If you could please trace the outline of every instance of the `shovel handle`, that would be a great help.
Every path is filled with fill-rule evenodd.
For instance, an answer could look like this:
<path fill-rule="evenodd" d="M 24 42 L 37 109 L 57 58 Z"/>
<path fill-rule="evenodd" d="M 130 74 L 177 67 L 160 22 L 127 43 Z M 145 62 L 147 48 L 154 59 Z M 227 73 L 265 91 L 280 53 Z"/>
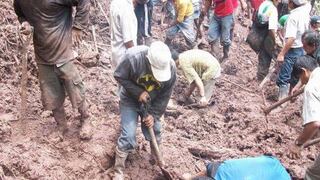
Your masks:
<path fill-rule="evenodd" d="M 292 95 L 289 96 L 283 99 L 282 99 L 268 107 L 263 110 L 265 114 L 269 114 L 271 111 L 279 106 L 295 97 L 296 97 L 304 92 L 304 88 L 302 88 L 300 89 Z"/>
<path fill-rule="evenodd" d="M 153 128 L 154 127 L 148 127 L 148 130 L 151 137 L 151 141 L 152 145 L 154 148 L 158 161 L 160 167 L 162 168 L 165 165 L 161 164 L 163 163 L 161 154 L 160 153 L 158 143 L 157 143 Z"/>

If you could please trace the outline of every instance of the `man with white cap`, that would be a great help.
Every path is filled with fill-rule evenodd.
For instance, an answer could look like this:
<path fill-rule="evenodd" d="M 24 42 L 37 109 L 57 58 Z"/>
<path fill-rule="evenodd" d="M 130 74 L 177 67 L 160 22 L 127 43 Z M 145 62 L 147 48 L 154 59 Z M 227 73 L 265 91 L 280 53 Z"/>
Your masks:
<path fill-rule="evenodd" d="M 293 66 L 297 58 L 304 55 L 303 45 L 301 39 L 302 35 L 305 31 L 309 29 L 309 23 L 310 17 L 309 12 L 311 11 L 311 7 L 310 3 L 306 0 L 289 0 L 288 6 L 291 11 L 286 23 L 285 31 L 285 44 L 281 51 L 278 55 L 277 59 L 278 63 L 282 64 L 279 76 L 277 80 L 277 84 L 279 88 L 279 99 L 282 99 L 288 96 L 290 85 L 295 85 L 296 81 L 291 79 L 291 74 Z"/>
<path fill-rule="evenodd" d="M 115 165 L 114 164 L 115 175 L 114 179 L 123 179 L 123 171 L 128 153 L 134 150 L 136 146 L 136 132 L 138 121 L 138 117 L 140 116 L 142 120 L 141 128 L 144 136 L 147 141 L 151 141 L 150 135 L 148 132 L 148 127 L 153 127 L 158 144 L 161 144 L 161 124 L 159 119 L 164 113 L 171 95 L 176 78 L 176 69 L 174 61 L 172 60 L 170 51 L 167 45 L 159 41 L 156 41 L 151 44 L 150 48 L 146 46 L 137 46 L 129 49 L 124 58 L 117 67 L 114 73 L 115 78 L 121 86 L 120 99 L 121 132 L 117 142 L 116 150 Z M 145 103 L 149 105 L 146 113 L 144 107 Z M 154 161 L 155 155 L 151 147 L 151 152 Z"/>

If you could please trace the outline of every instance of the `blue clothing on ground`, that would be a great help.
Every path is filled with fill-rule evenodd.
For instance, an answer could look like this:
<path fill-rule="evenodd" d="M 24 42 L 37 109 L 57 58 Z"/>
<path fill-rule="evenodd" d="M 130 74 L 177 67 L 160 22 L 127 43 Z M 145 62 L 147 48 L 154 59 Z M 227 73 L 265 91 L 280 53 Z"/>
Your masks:
<path fill-rule="evenodd" d="M 294 63 L 296 62 L 297 58 L 304 55 L 304 51 L 303 48 L 291 48 L 286 54 L 284 58 L 284 63 L 281 67 L 279 75 L 276 83 L 279 87 L 282 86 L 286 86 L 290 83 L 293 85 L 297 83 L 297 80 L 293 80 L 295 81 L 294 83 L 291 79 L 291 75 L 293 68 Z"/>
<path fill-rule="evenodd" d="M 213 163 L 207 164 L 207 171 L 209 176 L 215 180 L 289 180 L 291 179 L 289 174 L 277 158 L 270 156 L 260 156 L 258 157 L 250 157 L 246 158 L 236 159 L 227 160 L 220 164 L 215 174 L 209 173 L 214 170 L 212 169 Z"/>

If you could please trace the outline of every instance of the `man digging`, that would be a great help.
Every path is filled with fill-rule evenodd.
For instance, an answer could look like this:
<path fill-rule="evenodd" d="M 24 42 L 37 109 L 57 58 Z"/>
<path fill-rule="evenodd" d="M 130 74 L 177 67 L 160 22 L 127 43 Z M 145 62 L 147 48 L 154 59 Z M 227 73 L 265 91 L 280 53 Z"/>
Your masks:
<path fill-rule="evenodd" d="M 179 55 L 177 53 L 173 53 L 173 58 L 178 66 L 180 67 L 189 84 L 189 88 L 185 94 L 183 99 L 184 103 L 192 103 L 190 97 L 195 89 L 198 88 L 200 96 L 199 101 L 200 106 L 203 107 L 207 106 L 207 105 L 210 100 L 213 93 L 214 88 L 216 80 L 221 74 L 221 69 L 220 64 L 217 59 L 208 52 L 201 50 L 194 49 L 194 50 L 185 51 Z"/>
<path fill-rule="evenodd" d="M 146 46 L 137 46 L 129 49 L 126 54 L 123 60 L 117 67 L 114 73 L 115 78 L 121 86 L 120 97 L 121 132 L 117 142 L 117 144 L 115 152 L 114 179 L 119 180 L 124 179 L 123 175 L 123 171 L 125 167 L 125 161 L 129 152 L 132 152 L 136 146 L 136 132 L 138 120 L 138 116 L 143 117 L 141 127 L 146 140 L 150 142 L 151 138 L 148 132 L 148 127 L 153 127 L 157 142 L 160 146 L 161 140 L 161 123 L 159 119 L 164 113 L 171 95 L 176 78 L 176 70 L 174 62 L 171 58 L 171 54 L 169 49 L 164 43 L 157 41 L 151 44 L 150 49 Z M 151 105 L 147 112 L 147 117 L 142 113 L 146 110 L 142 107 L 147 104 Z M 155 161 L 155 152 L 150 143 L 151 148 L 152 160 Z"/>
<path fill-rule="evenodd" d="M 27 27 L 29 23 L 34 29 L 33 40 L 36 60 L 39 72 L 39 79 L 42 99 L 42 103 L 45 109 L 52 111 L 55 121 L 57 122 L 59 135 L 61 138 L 67 131 L 67 127 L 66 116 L 64 107 L 65 93 L 67 93 L 74 109 L 78 109 L 81 116 L 80 123 L 81 121 L 80 139 L 90 139 L 92 135 L 91 117 L 88 111 L 88 106 L 84 95 L 85 89 L 79 73 L 73 61 L 75 57 L 72 47 L 73 41 L 77 44 L 81 41 L 81 33 L 87 26 L 89 18 L 90 0 L 43 0 L 40 2 L 36 0 L 14 0 L 14 9 L 22 26 Z M 76 7 L 76 12 L 74 20 L 72 17 L 73 7 Z"/>

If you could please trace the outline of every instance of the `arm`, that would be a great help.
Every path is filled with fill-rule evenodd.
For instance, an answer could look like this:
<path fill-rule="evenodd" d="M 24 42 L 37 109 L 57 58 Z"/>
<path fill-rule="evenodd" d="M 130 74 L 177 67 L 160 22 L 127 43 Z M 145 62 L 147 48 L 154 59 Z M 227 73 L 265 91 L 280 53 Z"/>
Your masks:
<path fill-rule="evenodd" d="M 165 86 L 163 87 L 162 88 L 159 95 L 155 97 L 156 98 L 152 100 L 151 105 L 149 112 L 153 117 L 155 119 L 159 119 L 164 113 L 166 109 L 173 90 L 176 79 L 176 71 L 174 67 L 172 74 L 173 74 L 170 80 L 171 81 L 165 82 Z"/>
<path fill-rule="evenodd" d="M 289 50 L 292 46 L 295 40 L 295 38 L 287 38 L 287 41 L 281 51 L 278 55 L 277 61 L 278 60 L 279 62 L 283 62 L 284 61 L 284 57 L 285 55 Z"/>
<path fill-rule="evenodd" d="M 318 131 L 320 127 L 320 121 L 314 121 L 309 123 L 304 126 L 303 131 L 296 140 L 296 141 L 298 145 L 302 145 L 306 143 L 309 140 L 314 137 L 314 136 Z"/>
<path fill-rule="evenodd" d="M 76 12 L 74 20 L 74 24 L 73 27 L 78 29 L 81 30 L 86 29 L 88 25 L 89 20 L 90 2 L 89 0 L 72 0 L 72 6 L 76 6 Z"/>
<path fill-rule="evenodd" d="M 139 86 L 131 79 L 133 75 L 132 65 L 131 64 L 128 59 L 124 59 L 116 68 L 115 72 L 114 73 L 114 77 L 121 86 L 132 96 L 137 100 L 138 100 L 140 95 L 144 92 L 144 89 Z"/>
<path fill-rule="evenodd" d="M 14 0 L 14 3 L 13 4 L 15 12 L 18 18 L 18 20 L 20 23 L 24 23 L 22 22 L 26 21 L 26 19 L 24 15 L 18 2 L 16 1 L 18 0 Z"/>
<path fill-rule="evenodd" d="M 136 34 L 135 36 L 132 32 L 132 27 L 136 26 L 132 24 L 133 22 L 129 21 L 131 20 L 127 18 L 131 16 L 133 16 L 128 12 L 123 12 L 119 17 L 120 21 L 120 25 L 122 33 L 124 43 L 126 48 L 128 49 L 134 46 L 136 41 Z"/>

